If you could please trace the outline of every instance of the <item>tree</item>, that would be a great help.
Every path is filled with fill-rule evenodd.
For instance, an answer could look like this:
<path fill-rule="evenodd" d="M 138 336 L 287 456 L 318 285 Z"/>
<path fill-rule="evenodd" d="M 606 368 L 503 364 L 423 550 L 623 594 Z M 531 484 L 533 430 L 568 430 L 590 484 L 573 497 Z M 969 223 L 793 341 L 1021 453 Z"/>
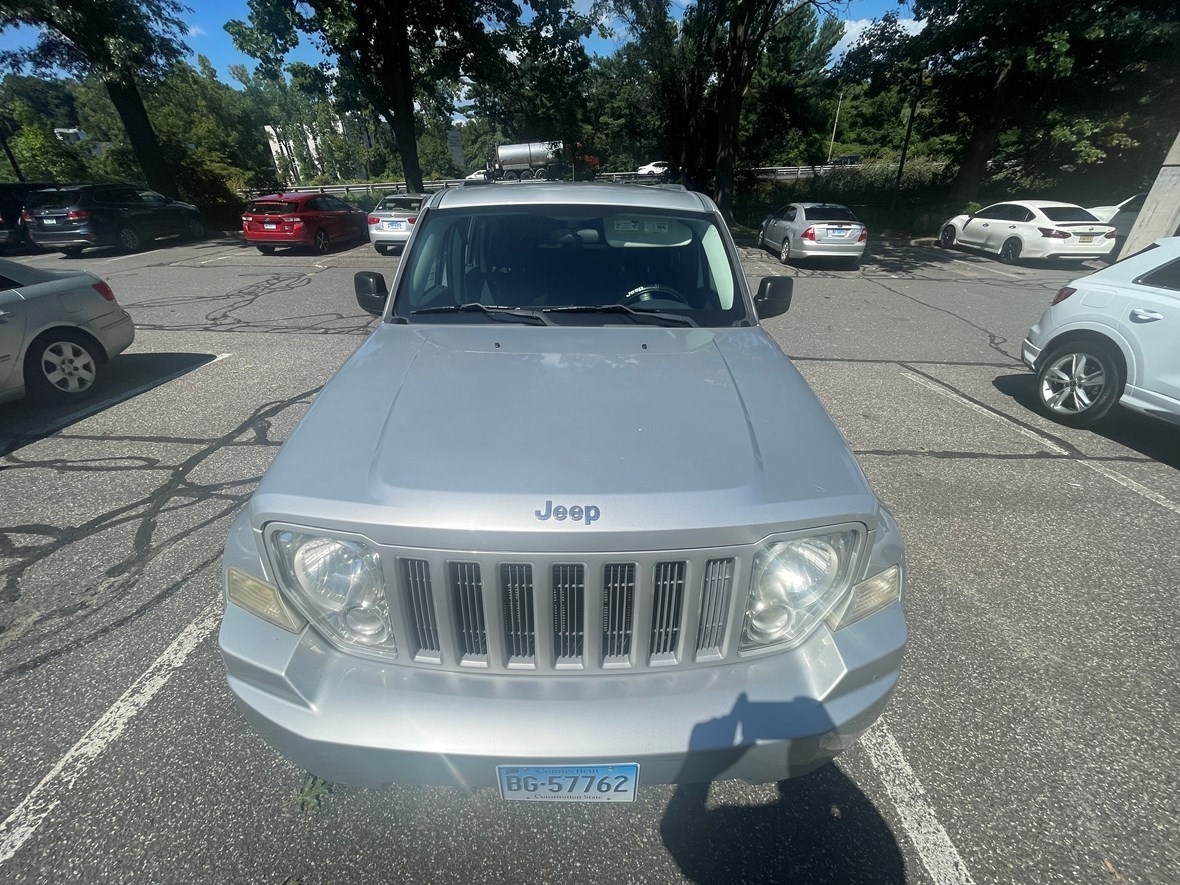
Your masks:
<path fill-rule="evenodd" d="M 959 207 L 974 199 L 1006 132 L 1039 133 L 1040 144 L 1072 142 L 1079 150 L 1074 159 L 1085 161 L 1087 149 L 1093 161 L 1105 152 L 1099 144 L 1085 142 L 1093 136 L 1113 147 L 1120 143 L 1119 129 L 1133 143 L 1145 137 L 1155 139 L 1180 116 L 1174 54 L 1180 34 L 1180 4 L 1173 0 L 1105 0 L 1092 4 L 1064 4 L 1047 0 L 914 0 L 913 14 L 924 26 L 918 34 L 905 34 L 893 14 L 868 31 L 846 60 L 847 74 L 881 83 L 912 79 L 919 71 L 931 101 L 939 110 L 944 131 L 965 131 L 958 157 L 958 170 L 949 192 L 949 204 Z M 1030 155 L 1027 138 L 1022 138 L 1024 156 Z"/>
<path fill-rule="evenodd" d="M 39 71 L 62 69 L 83 77 L 89 73 L 100 78 L 117 112 L 147 182 L 152 187 L 171 196 L 180 195 L 149 118 L 137 82 L 140 77 L 149 80 L 161 77 L 188 50 L 181 38 L 188 31 L 178 15 L 185 10 L 176 0 L 0 0 L 0 29 L 21 25 L 40 29 L 36 44 L 31 48 L 3 53 L 5 62 L 14 67 L 28 65 Z"/>
<path fill-rule="evenodd" d="M 264 68 L 277 72 L 285 55 L 298 43 L 298 32 L 311 35 L 389 126 L 403 164 L 408 186 L 419 191 L 423 185 L 416 140 L 415 103 L 451 108 L 460 80 L 499 56 L 504 46 L 503 31 L 494 28 L 517 21 L 520 11 L 514 0 L 438 0 L 432 3 L 411 3 L 395 0 L 250 0 L 250 22 L 232 21 L 225 26 L 240 50 L 261 61 Z"/>

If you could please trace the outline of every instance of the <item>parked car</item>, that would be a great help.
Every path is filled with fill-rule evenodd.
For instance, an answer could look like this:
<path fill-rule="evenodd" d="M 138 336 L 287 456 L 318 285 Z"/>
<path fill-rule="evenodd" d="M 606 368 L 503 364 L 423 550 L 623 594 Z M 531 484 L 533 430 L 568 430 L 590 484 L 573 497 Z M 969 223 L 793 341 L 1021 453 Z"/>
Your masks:
<path fill-rule="evenodd" d="M 28 239 L 27 226 L 23 214 L 28 196 L 33 191 L 54 187 L 52 182 L 18 182 L 14 183 L 0 183 L 0 245 L 10 247 L 19 245 Z"/>
<path fill-rule="evenodd" d="M 1038 401 L 1046 414 L 1061 423 L 1077 427 L 1090 425 L 1106 417 L 1115 404 L 1180 425 L 1180 262 L 1180 237 L 1160 239 L 1143 251 L 1060 288 L 1039 322 L 1030 329 L 1022 346 L 1022 361 L 1036 372 Z"/>
<path fill-rule="evenodd" d="M 1115 227 L 1101 222 L 1087 210 L 1074 204 L 1039 200 L 1023 200 L 994 204 L 974 213 L 957 215 L 946 222 L 940 230 L 939 244 L 946 249 L 960 244 L 997 254 L 1003 263 L 1013 264 L 1023 259 L 1066 259 L 1083 260 L 1107 257 L 1115 247 Z"/>
<path fill-rule="evenodd" d="M 405 245 L 416 222 L 420 208 L 427 195 L 423 194 L 388 194 L 367 215 L 368 236 L 378 254 L 385 254 L 389 251 L 400 251 Z"/>
<path fill-rule="evenodd" d="M 305 770 L 342 784 L 441 783 L 495 787 L 509 800 L 632 801 L 643 785 L 731 778 L 767 783 L 809 772 L 851 745 L 879 716 L 896 684 L 907 633 L 902 607 L 904 555 L 900 533 L 813 392 L 758 318 L 755 305 L 781 313 L 789 304 L 793 279 L 770 276 L 751 293 L 725 220 L 704 195 L 629 185 L 537 183 L 449 188 L 428 198 L 389 294 L 380 273 L 356 274 L 357 302 L 383 320 L 317 397 L 272 464 L 226 540 L 220 647 L 231 688 L 261 736 Z"/>
<path fill-rule="evenodd" d="M 277 193 L 253 198 L 242 214 L 242 230 L 247 244 L 255 246 L 262 254 L 272 254 L 278 246 L 308 247 L 319 253 L 327 253 L 338 243 L 366 237 L 368 229 L 366 213 L 331 195 L 315 193 Z"/>
<path fill-rule="evenodd" d="M 656 161 L 640 166 L 637 170 L 637 174 L 643 176 L 664 176 L 668 174 L 669 170 L 669 165 L 667 161 Z"/>
<path fill-rule="evenodd" d="M 759 232 L 758 247 L 776 250 L 783 265 L 797 258 L 843 258 L 858 267 L 867 246 L 868 230 L 849 208 L 839 204 L 805 202 L 789 204 L 764 219 Z"/>
<path fill-rule="evenodd" d="M 134 327 L 131 317 L 118 305 L 112 287 L 95 275 L 82 271 L 57 272 L 44 270 L 0 258 L 0 402 L 19 398 L 27 393 L 66 401 L 89 393 L 99 381 L 105 364 L 134 341 Z"/>
<path fill-rule="evenodd" d="M 103 184 L 99 185 L 66 185 L 30 192 L 23 217 L 31 240 L 40 247 L 57 250 L 76 258 L 86 247 L 113 246 L 129 252 L 137 251 L 158 238 L 179 236 L 194 240 L 204 236 L 205 228 L 197 208 L 191 204 L 171 199 L 150 189 L 127 184 Z"/>

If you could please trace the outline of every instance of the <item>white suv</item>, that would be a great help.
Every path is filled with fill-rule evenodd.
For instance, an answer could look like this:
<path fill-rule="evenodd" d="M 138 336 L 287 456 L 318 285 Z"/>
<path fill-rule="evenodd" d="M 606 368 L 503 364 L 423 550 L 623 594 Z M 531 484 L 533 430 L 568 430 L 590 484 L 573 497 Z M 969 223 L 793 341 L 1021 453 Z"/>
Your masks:
<path fill-rule="evenodd" d="M 1049 416 L 1062 423 L 1077 427 L 1089 425 L 1105 417 L 1116 402 L 1136 411 L 1180 424 L 1180 329 L 1180 237 L 1162 239 L 1137 254 L 1061 288 L 1038 323 L 1029 330 L 1022 347 L 1022 360 L 1036 372 L 1039 403 Z"/>

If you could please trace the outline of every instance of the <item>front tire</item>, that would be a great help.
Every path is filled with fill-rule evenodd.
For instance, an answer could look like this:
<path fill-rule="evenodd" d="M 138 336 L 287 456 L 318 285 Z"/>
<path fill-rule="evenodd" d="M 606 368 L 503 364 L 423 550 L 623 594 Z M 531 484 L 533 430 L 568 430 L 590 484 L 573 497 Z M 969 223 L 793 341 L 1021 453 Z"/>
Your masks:
<path fill-rule="evenodd" d="M 1106 417 L 1121 395 L 1125 381 L 1122 366 L 1111 347 L 1100 342 L 1083 340 L 1054 348 L 1039 359 L 1036 379 L 1038 401 L 1045 414 L 1057 422 L 1074 427 L 1084 427 L 1095 423 Z"/>
<path fill-rule="evenodd" d="M 100 379 L 101 352 L 94 342 L 80 333 L 69 329 L 60 329 L 41 334 L 30 347 L 25 357 L 25 382 L 27 390 L 36 397 L 65 401 L 81 397 L 93 389 Z"/>
<path fill-rule="evenodd" d="M 999 254 L 1000 260 L 1003 264 L 1013 265 L 1019 262 L 1020 257 L 1022 250 L 1022 242 L 1018 239 L 1014 237 L 1008 239 L 1003 243 Z"/>
<path fill-rule="evenodd" d="M 945 225 L 940 233 L 938 242 L 940 247 L 948 249 L 953 247 L 956 242 L 956 231 L 952 225 Z"/>
<path fill-rule="evenodd" d="M 126 252 L 138 252 L 142 245 L 142 240 L 139 234 L 134 228 L 127 226 L 123 226 L 118 229 L 117 234 L 117 241 L 121 249 Z"/>
<path fill-rule="evenodd" d="M 764 232 L 760 229 L 758 236 L 756 245 L 759 250 L 765 250 L 765 245 Z"/>
<path fill-rule="evenodd" d="M 784 237 L 779 254 L 779 259 L 781 264 L 786 265 L 790 262 L 790 246 L 788 237 Z"/>

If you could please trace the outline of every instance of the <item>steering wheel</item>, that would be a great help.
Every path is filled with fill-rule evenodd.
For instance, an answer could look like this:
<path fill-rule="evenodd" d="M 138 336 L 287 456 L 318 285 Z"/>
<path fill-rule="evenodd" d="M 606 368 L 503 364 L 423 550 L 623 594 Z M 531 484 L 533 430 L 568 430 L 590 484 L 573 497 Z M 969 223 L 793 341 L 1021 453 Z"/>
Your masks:
<path fill-rule="evenodd" d="M 673 300 L 686 306 L 690 306 L 686 297 L 677 290 L 667 285 L 658 283 L 654 284 L 643 284 L 629 291 L 621 303 L 624 307 L 643 302 L 663 300 Z"/>

